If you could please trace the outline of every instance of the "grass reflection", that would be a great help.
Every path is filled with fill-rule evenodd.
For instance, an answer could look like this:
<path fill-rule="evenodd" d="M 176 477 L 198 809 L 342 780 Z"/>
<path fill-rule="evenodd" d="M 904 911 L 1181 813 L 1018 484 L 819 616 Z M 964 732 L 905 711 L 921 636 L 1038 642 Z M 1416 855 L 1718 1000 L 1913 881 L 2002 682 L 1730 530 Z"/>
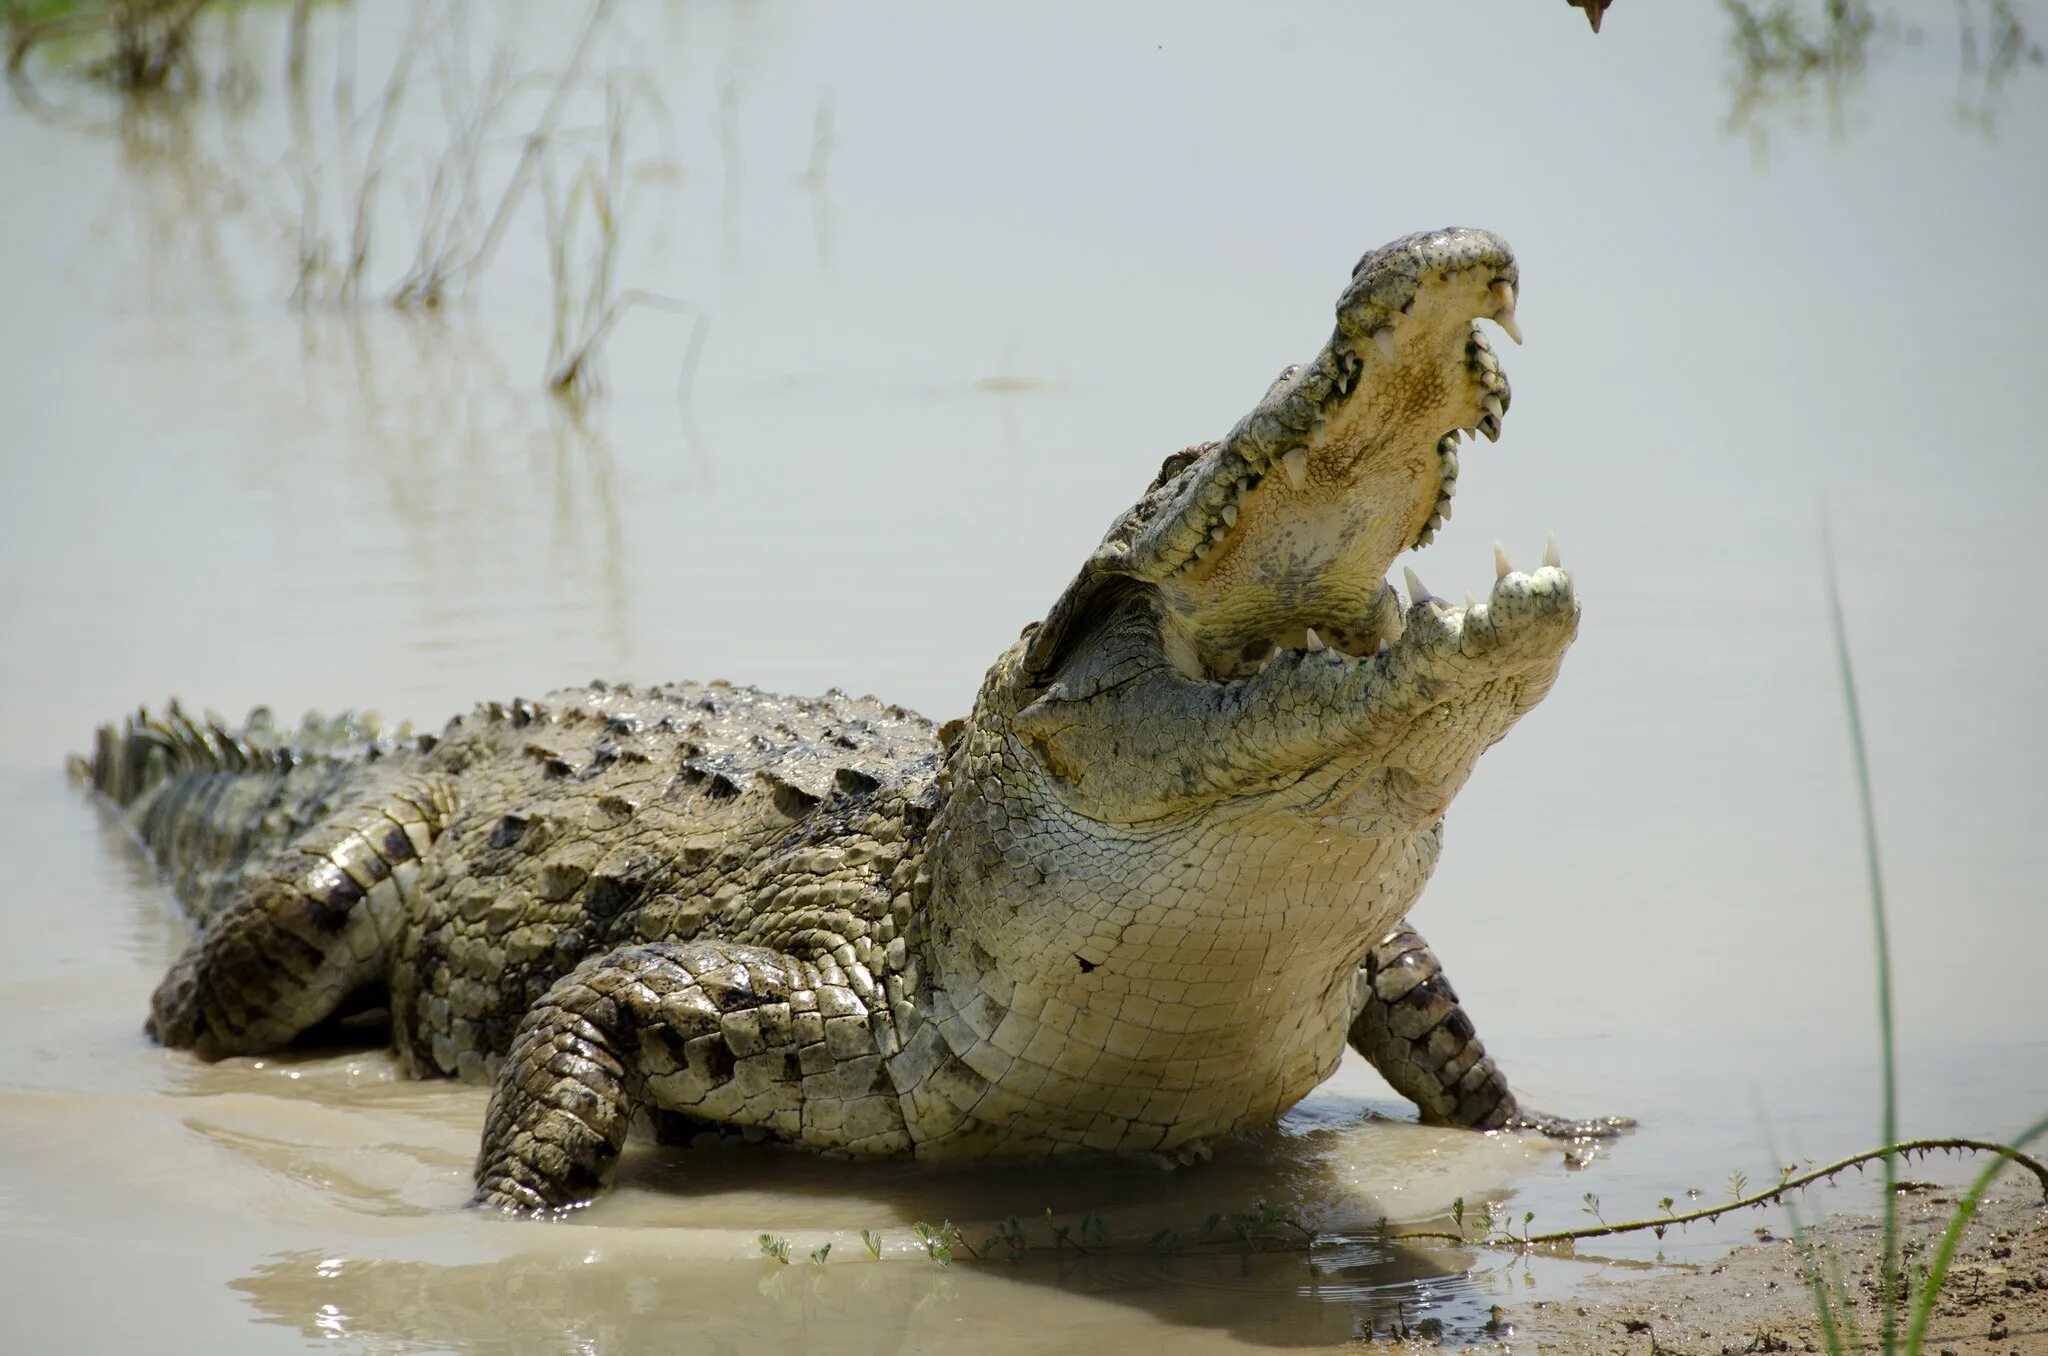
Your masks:
<path fill-rule="evenodd" d="M 1729 49 L 1732 56 L 1730 130 L 1748 135 L 1760 153 L 1772 125 L 1801 125 L 1819 108 L 1832 137 L 1846 136 L 1850 102 L 1866 95 L 1870 73 L 1895 51 L 1931 41 L 1926 29 L 1866 0 L 1722 0 L 1730 22 Z M 1955 6 L 1958 67 L 1956 114 L 1962 124 L 1987 134 L 1993 132 L 2013 81 L 2024 72 L 2044 66 L 2043 49 L 2033 34 L 2039 30 L 2017 0 L 1958 0 Z"/>

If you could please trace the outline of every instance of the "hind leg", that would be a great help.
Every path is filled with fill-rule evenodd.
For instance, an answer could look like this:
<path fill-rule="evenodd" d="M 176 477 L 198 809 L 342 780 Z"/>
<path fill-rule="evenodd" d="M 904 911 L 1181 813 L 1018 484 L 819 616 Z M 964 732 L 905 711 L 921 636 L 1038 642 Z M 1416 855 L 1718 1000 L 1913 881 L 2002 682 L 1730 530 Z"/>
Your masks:
<path fill-rule="evenodd" d="M 1432 950 L 1420 935 L 1404 924 L 1370 950 L 1354 979 L 1353 1017 L 1348 1040 L 1400 1094 L 1415 1102 L 1425 1123 L 1484 1129 L 1524 1129 L 1562 1138 L 1615 1135 L 1635 1123 L 1627 1118 L 1567 1119 L 1521 1109 L 1501 1070 L 1487 1053 Z"/>
<path fill-rule="evenodd" d="M 766 949 L 713 941 L 628 946 L 586 964 L 554 985 L 523 1021 L 496 1082 L 476 1169 L 475 1204 L 517 1213 L 544 1213 L 586 1203 L 608 1185 L 634 1113 L 652 1112 L 670 1137 L 690 1124 L 738 1127 L 828 1150 L 865 1155 L 906 1152 L 910 1143 L 871 1015 L 882 1005 L 863 997 L 831 961 L 808 962 Z"/>
<path fill-rule="evenodd" d="M 422 857 L 444 831 L 455 806 L 454 786 L 443 777 L 425 777 L 340 812 L 252 875 L 233 903 L 187 948 L 154 993 L 147 1032 L 165 1046 L 193 1049 L 207 1058 L 278 1048 L 329 1016 L 357 988 L 382 978 Z"/>

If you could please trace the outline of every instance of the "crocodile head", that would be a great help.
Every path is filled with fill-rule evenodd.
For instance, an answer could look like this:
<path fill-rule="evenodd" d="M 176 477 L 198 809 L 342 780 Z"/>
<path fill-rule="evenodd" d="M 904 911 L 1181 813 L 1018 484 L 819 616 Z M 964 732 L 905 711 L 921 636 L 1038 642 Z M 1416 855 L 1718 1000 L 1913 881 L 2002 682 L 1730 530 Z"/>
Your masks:
<path fill-rule="evenodd" d="M 1059 797 L 1084 814 L 1117 822 L 1152 821 L 1224 798 L 1295 785 L 1310 768 L 1392 797 L 1391 775 L 1415 784 L 1399 812 L 1432 824 L 1481 751 L 1546 692 L 1577 627 L 1577 598 L 1551 547 L 1538 569 L 1518 573 L 1498 549 L 1489 596 L 1457 606 L 1426 595 L 1411 571 L 1407 606 L 1384 576 L 1399 553 L 1428 545 L 1451 510 L 1465 437 L 1497 439 L 1512 395 L 1481 322 L 1520 338 L 1514 307 L 1520 272 L 1506 242 L 1483 230 L 1449 229 L 1408 236 L 1365 255 L 1336 304 L 1336 328 L 1312 361 L 1288 368 L 1224 440 L 1170 456 L 1147 492 L 1116 521 L 1042 624 L 992 672 L 983 705 L 1012 712 L 1008 722 Z M 1182 742 L 1148 761 L 1139 751 L 1163 738 Z"/>
<path fill-rule="evenodd" d="M 1516 339 L 1517 263 L 1503 240 L 1462 228 L 1412 235 L 1365 255 L 1337 303 L 1335 331 L 1312 360 L 1287 370 L 1224 440 L 1171 456 L 1143 497 L 1119 517 L 1049 614 L 991 667 L 970 720 L 951 738 L 930 857 L 931 958 L 942 990 L 967 1024 L 993 992 L 1050 1012 L 1085 1011 L 1103 1024 L 1106 1055 L 1078 1076 L 1074 1116 L 1123 1085 L 1204 1087 L 1206 1113 L 1176 1120 L 1175 1136 L 1257 1122 L 1325 1076 L 1341 1048 L 1352 967 L 1415 901 L 1435 862 L 1444 810 L 1482 753 L 1547 692 L 1577 628 L 1578 601 L 1554 554 L 1525 574 L 1500 557 L 1487 599 L 1452 606 L 1412 588 L 1406 607 L 1384 578 L 1398 554 L 1429 543 L 1453 502 L 1462 436 L 1499 437 L 1510 389 L 1479 324 L 1490 321 Z M 966 1026 L 946 1038 L 963 1051 L 973 1042 Z"/>
<path fill-rule="evenodd" d="M 1312 361 L 1289 367 L 1225 440 L 1171 456 L 1146 494 L 1119 518 L 1031 642 L 1025 665 L 1034 677 L 1059 670 L 1097 617 L 1149 592 L 1161 613 L 1163 654 L 1189 678 L 1213 682 L 1244 678 L 1292 648 L 1369 658 L 1402 632 L 1401 605 L 1383 577 L 1400 551 L 1428 545 L 1452 508 L 1463 436 L 1498 438 L 1511 390 L 1477 319 L 1491 319 L 1519 343 L 1514 307 L 1519 273 L 1508 244 L 1486 231 L 1459 229 L 1415 234 L 1366 254 L 1336 305 L 1336 329 Z"/>

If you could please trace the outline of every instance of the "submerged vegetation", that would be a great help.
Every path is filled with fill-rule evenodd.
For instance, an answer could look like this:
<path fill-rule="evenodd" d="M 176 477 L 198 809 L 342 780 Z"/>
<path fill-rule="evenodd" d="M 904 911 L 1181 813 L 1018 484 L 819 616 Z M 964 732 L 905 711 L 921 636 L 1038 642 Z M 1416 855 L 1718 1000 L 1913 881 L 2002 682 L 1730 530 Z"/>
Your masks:
<path fill-rule="evenodd" d="M 1730 130 L 1747 135 L 1760 150 L 1771 122 L 1800 122 L 1817 104 L 1834 136 L 1845 134 L 1851 100 L 1863 89 L 1873 68 L 1896 49 L 1935 41 L 1919 24 L 1920 11 L 1908 7 L 1904 16 L 1869 0 L 1722 0 L 1730 22 L 1729 49 L 1732 56 Z M 2047 65 L 2026 0 L 1956 0 L 1954 7 L 1958 72 L 1954 111 L 1961 122 L 1987 134 L 1993 132 L 2009 86 L 2021 73 Z"/>
<path fill-rule="evenodd" d="M 193 78 L 192 34 L 195 21 L 213 0 L 111 0 L 101 3 L 70 3 L 63 0 L 8 4 L 3 12 L 8 26 L 8 72 L 19 73 L 32 49 L 41 46 L 57 49 L 62 59 L 118 90 L 139 94 L 184 88 Z"/>
<path fill-rule="evenodd" d="M 603 350 L 625 315 L 641 307 L 686 318 L 677 378 L 686 400 L 704 335 L 703 314 L 688 301 L 620 284 L 621 250 L 636 177 L 652 154 L 638 131 L 647 123 L 664 143 L 667 110 L 650 75 L 628 64 L 595 69 L 597 48 L 615 23 L 613 0 L 592 0 L 566 58 L 554 70 L 523 70 L 503 37 L 479 70 L 474 63 L 482 26 L 465 3 L 417 4 L 387 69 L 360 70 L 353 8 L 293 0 L 279 64 L 291 135 L 279 165 L 250 164 L 229 192 L 266 210 L 291 250 L 290 305 L 349 314 L 374 305 L 416 315 L 477 302 L 507 237 L 524 232 L 546 251 L 550 325 L 542 385 L 576 409 L 600 390 Z M 232 29 L 244 6 L 212 0 L 128 0 L 122 3 L 18 3 L 2 7 L 11 79 L 25 104 L 45 108 L 29 72 L 32 57 L 47 69 L 105 86 L 126 100 L 123 127 L 142 119 L 183 120 L 208 91 L 247 98 L 259 79 Z"/>

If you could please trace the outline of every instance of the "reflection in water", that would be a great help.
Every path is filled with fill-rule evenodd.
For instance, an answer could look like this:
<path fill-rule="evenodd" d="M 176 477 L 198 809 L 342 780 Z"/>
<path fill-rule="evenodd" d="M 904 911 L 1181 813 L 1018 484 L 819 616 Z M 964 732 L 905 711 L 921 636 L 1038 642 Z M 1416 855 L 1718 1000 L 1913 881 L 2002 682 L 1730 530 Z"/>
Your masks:
<path fill-rule="evenodd" d="M 830 199 L 827 189 L 828 168 L 835 138 L 832 103 L 826 95 L 820 93 L 814 113 L 811 148 L 808 163 L 799 178 L 811 205 L 817 257 L 821 271 L 829 271 L 831 263 L 831 241 L 832 229 Z"/>
<path fill-rule="evenodd" d="M 1966 2 L 1958 5 L 1962 58 L 1957 101 L 1959 117 L 1988 134 L 1994 130 L 1995 117 L 2007 86 L 2026 67 L 2041 68 L 2044 64 L 2044 50 L 2030 36 L 2011 0 L 1986 0 L 1981 9 Z"/>
<path fill-rule="evenodd" d="M 408 561 L 399 574 L 422 581 L 450 577 L 513 548 L 530 555 L 533 543 L 506 543 L 506 528 L 521 521 L 538 485 L 549 487 L 548 570 L 569 596 L 601 602 L 607 642 L 622 659 L 632 655 L 631 596 L 625 565 L 627 552 L 613 449 L 602 423 L 587 413 L 531 391 L 510 377 L 486 334 L 458 317 L 367 317 L 344 312 L 302 318 L 300 350 L 308 405 L 335 424 L 359 424 L 364 433 L 347 444 L 362 459 L 361 482 L 377 486 L 387 520 L 400 526 Z M 262 449 L 261 461 L 248 467 L 252 482 L 290 476 Z M 702 474 L 701 450 L 687 441 L 681 451 L 686 471 Z M 527 478 L 505 474 L 523 467 Z"/>
<path fill-rule="evenodd" d="M 915 1350 L 963 1322 L 1014 1335 L 1035 1290 L 1062 1296 L 1046 1323 L 1071 1325 L 1082 1350 L 1107 1349 L 1105 1334 L 1171 1325 L 1198 1342 L 1321 1347 L 1437 1321 L 1453 1332 L 1479 1332 L 1491 1306 L 1533 1282 L 1527 1264 L 1379 1236 L 1380 1216 L 1433 1217 L 1457 1198 L 1496 1200 L 1508 1181 L 1542 1161 L 1524 1142 L 1382 1121 L 1355 1098 L 1324 1088 L 1277 1130 L 1220 1146 L 1212 1161 L 1171 1171 L 1143 1163 L 979 1164 L 844 1163 L 770 1144 L 679 1151 L 633 1142 L 615 1194 L 575 1219 L 547 1226 L 502 1221 L 460 1210 L 484 1088 L 400 1079 L 389 1056 L 381 1052 L 176 1063 L 178 1121 L 226 1163 L 224 1185 L 263 1196 L 271 1213 L 311 1221 L 322 1243 L 273 1252 L 232 1284 L 266 1320 L 383 1349 L 438 1348 L 564 1332 L 615 1351 L 688 1336 L 683 1351 L 757 1347 L 765 1333 L 831 1338 L 830 1350 Z M 950 1268 L 925 1256 L 912 1226 L 958 1224 Z M 784 1237 L 793 1266 L 762 1260 L 759 1238 Z M 885 1262 L 872 1264 L 861 1231 L 874 1231 Z M 830 1244 L 823 1266 L 804 1261 Z"/>
<path fill-rule="evenodd" d="M 260 207 L 239 247 L 270 259 L 279 240 L 290 241 L 289 300 L 299 307 L 350 310 L 381 302 L 412 311 L 478 301 L 482 279 L 507 246 L 541 244 L 553 320 L 544 371 L 548 387 L 581 400 L 594 392 L 599 349 L 632 305 L 684 303 L 620 288 L 629 233 L 640 237 L 635 182 L 670 183 L 638 168 L 673 161 L 671 113 L 646 69 L 629 63 L 639 42 L 607 0 L 595 0 L 572 33 L 558 67 L 539 73 L 519 69 L 518 53 L 548 45 L 514 19 L 421 0 L 388 50 L 368 32 L 382 11 L 297 5 L 282 36 L 273 23 L 263 35 L 276 50 L 259 52 L 237 6 L 135 6 L 179 11 L 170 55 L 179 76 L 142 83 L 110 81 L 125 92 L 110 122 L 139 190 L 156 194 L 142 212 L 162 233 L 143 253 L 154 270 L 188 252 L 171 233 L 189 232 L 209 301 L 236 300 L 235 273 L 221 264 L 223 228 Z M 289 135 L 283 145 L 255 145 L 248 128 L 265 69 L 281 70 Z M 728 236 L 739 228 L 738 74 L 731 74 L 720 99 L 726 134 Z M 21 106 L 54 120 L 94 127 L 92 114 L 50 103 L 25 68 L 15 72 Z M 58 69 L 100 71 L 103 63 L 53 48 L 45 54 Z M 747 64 L 741 43 L 730 60 L 735 73 Z M 19 54 L 38 45 L 31 36 L 16 38 Z M 684 376 L 701 336 L 693 330 Z M 107 28 L 118 51 L 124 26 Z M 95 9 L 93 34 L 108 23 Z"/>
<path fill-rule="evenodd" d="M 554 1247 L 470 1264 L 393 1258 L 360 1260 L 304 1249 L 273 1256 L 233 1285 L 264 1319 L 314 1338 L 343 1338 L 378 1351 L 544 1343 L 582 1350 L 724 1352 L 783 1350 L 862 1353 L 960 1349 L 963 1337 L 1013 1344 L 1036 1287 L 1063 1291 L 1069 1302 L 1024 1322 L 1029 1350 L 1104 1351 L 1171 1325 L 1175 1352 L 1234 1349 L 1239 1342 L 1274 1348 L 1330 1347 L 1377 1335 L 1480 1331 L 1491 1304 L 1513 1296 L 1505 1274 L 1463 1270 L 1470 1258 L 1394 1250 L 1367 1238 L 1332 1240 L 1312 1254 L 1224 1250 L 1196 1255 L 1033 1253 L 1003 1261 L 940 1267 L 920 1258 L 871 1262 L 853 1241 L 854 1261 L 838 1248 L 824 1264 L 716 1261 L 650 1235 L 623 1241 L 588 1230 Z"/>
<path fill-rule="evenodd" d="M 1816 100 L 1824 110 L 1831 135 L 1844 134 L 1846 101 L 1863 88 L 1871 65 L 1900 45 L 1925 42 L 1925 33 L 1865 0 L 1821 0 L 1816 14 L 1798 0 L 1723 0 L 1731 21 L 1730 48 L 1735 60 L 1729 127 L 1747 134 L 1761 151 L 1767 126 L 1773 120 L 1801 121 Z M 1960 68 L 1956 110 L 1963 123 L 1991 133 L 2007 86 L 2022 69 L 2043 66 L 2043 49 L 2032 40 L 2014 0 L 1959 0 L 1956 9 Z"/>
<path fill-rule="evenodd" d="M 128 93 L 181 95 L 189 92 L 200 77 L 193 58 L 193 30 L 208 0 L 130 0 L 123 4 L 23 6 L 8 6 L 9 70 L 18 72 L 32 50 L 47 48 L 91 78 Z"/>

